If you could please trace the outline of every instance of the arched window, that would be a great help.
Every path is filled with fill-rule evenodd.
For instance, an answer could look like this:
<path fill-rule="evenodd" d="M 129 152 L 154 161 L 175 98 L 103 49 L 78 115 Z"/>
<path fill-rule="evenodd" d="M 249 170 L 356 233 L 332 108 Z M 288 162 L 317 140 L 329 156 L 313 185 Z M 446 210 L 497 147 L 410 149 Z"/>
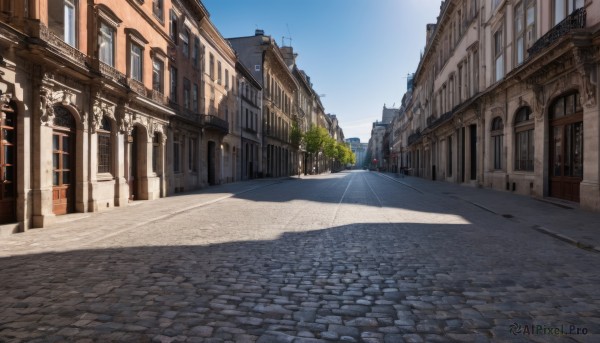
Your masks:
<path fill-rule="evenodd" d="M 493 152 L 492 157 L 493 155 L 493 167 L 496 171 L 502 169 L 503 165 L 502 153 L 503 149 L 503 130 L 504 128 L 502 118 L 497 117 L 493 119 L 491 128 L 492 146 Z"/>
<path fill-rule="evenodd" d="M 100 127 L 97 132 L 98 138 L 98 173 L 112 173 L 112 166 L 111 159 L 112 153 L 111 135 L 112 125 L 110 119 L 104 116 L 103 116 Z"/>
<path fill-rule="evenodd" d="M 533 163 L 534 159 L 534 122 L 532 113 L 530 107 L 522 107 L 517 112 L 515 116 L 514 126 L 515 134 L 515 170 L 522 171 L 533 171 L 534 167 Z"/>

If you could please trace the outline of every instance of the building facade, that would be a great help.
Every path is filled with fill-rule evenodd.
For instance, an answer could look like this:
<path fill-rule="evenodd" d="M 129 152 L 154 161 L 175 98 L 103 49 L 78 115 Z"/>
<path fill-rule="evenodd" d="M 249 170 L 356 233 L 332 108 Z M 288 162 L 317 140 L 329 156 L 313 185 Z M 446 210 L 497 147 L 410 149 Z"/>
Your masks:
<path fill-rule="evenodd" d="M 199 0 L 31 0 L 27 1 L 1 0 L 0 5 L 0 233 L 10 233 L 45 226 L 66 214 L 102 211 L 140 200 L 149 200 L 210 185 L 258 177 L 291 175 L 298 172 L 298 147 L 291 143 L 290 132 L 297 117 L 298 85 L 274 40 L 262 33 L 241 40 L 240 61 L 230 42 L 224 39 L 210 20 L 209 13 Z M 259 52 L 257 59 L 247 58 L 251 52 Z"/>
<path fill-rule="evenodd" d="M 262 162 L 262 131 L 263 127 L 262 122 L 262 88 L 259 82 L 253 77 L 251 72 L 242 64 L 238 62 L 236 66 L 238 74 L 238 84 L 239 100 L 238 107 L 239 111 L 238 115 L 241 134 L 241 179 L 244 180 L 257 178 L 263 176 Z"/>
<path fill-rule="evenodd" d="M 598 156 L 600 144 L 600 128 L 597 85 L 600 56 L 600 3 L 586 0 L 528 1 L 456 1 L 443 1 L 437 23 L 428 25 L 426 48 L 414 78 L 414 92 L 406 111 L 408 136 L 406 144 L 410 167 L 420 176 L 432 179 L 498 189 L 536 197 L 551 197 L 579 203 L 584 208 L 600 210 L 600 193 L 599 189 L 600 163 Z"/>
<path fill-rule="evenodd" d="M 266 177 L 278 177 L 292 175 L 298 172 L 295 165 L 297 150 L 291 143 L 290 134 L 294 121 L 294 113 L 296 94 L 298 87 L 296 81 L 287 65 L 281 52 L 274 40 L 270 36 L 266 36 L 262 30 L 256 30 L 255 36 L 234 38 L 229 39 L 233 47 L 238 53 L 240 62 L 250 70 L 253 76 L 263 88 L 262 114 L 263 118 L 263 169 Z"/>

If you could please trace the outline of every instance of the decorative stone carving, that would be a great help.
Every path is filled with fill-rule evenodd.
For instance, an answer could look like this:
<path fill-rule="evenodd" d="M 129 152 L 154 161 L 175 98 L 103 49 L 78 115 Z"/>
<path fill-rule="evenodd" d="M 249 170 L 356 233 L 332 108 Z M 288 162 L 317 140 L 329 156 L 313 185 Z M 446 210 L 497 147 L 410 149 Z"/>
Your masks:
<path fill-rule="evenodd" d="M 541 85 L 537 84 L 533 84 L 532 89 L 534 93 L 535 99 L 534 97 L 533 108 L 534 114 L 537 120 L 539 121 L 543 120 L 546 104 L 544 94 L 544 87 Z"/>
<path fill-rule="evenodd" d="M 53 106 L 53 94 L 52 90 L 48 88 L 43 87 L 40 91 L 40 116 L 41 124 L 47 126 L 52 126 L 53 122 L 55 116 Z"/>
<path fill-rule="evenodd" d="M 73 93 L 70 91 L 65 90 L 63 93 L 62 104 L 65 106 L 71 105 L 72 103 L 72 99 Z"/>
<path fill-rule="evenodd" d="M 101 125 L 102 119 L 105 116 L 114 120 L 115 120 L 115 110 L 114 105 L 111 105 L 102 100 L 100 92 L 97 92 L 95 97 L 94 97 L 92 109 L 91 126 L 92 133 L 94 133 L 98 130 Z"/>
<path fill-rule="evenodd" d="M 593 63 L 594 55 L 598 54 L 600 50 L 598 47 L 592 47 L 590 48 L 584 48 L 574 49 L 574 55 L 577 69 L 580 79 L 581 89 L 580 93 L 581 97 L 581 103 L 588 108 L 596 106 L 597 78 L 597 68 L 594 62 Z"/>
<path fill-rule="evenodd" d="M 127 110 L 125 106 L 120 106 L 117 110 L 116 116 L 118 126 L 121 133 L 129 135 L 132 133 L 133 128 L 131 112 Z"/>

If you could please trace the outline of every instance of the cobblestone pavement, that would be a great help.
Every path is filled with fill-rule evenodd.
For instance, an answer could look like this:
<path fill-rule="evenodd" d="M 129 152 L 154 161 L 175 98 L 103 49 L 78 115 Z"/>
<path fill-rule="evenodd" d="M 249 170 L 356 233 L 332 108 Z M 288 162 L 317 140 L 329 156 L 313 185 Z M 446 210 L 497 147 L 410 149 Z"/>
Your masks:
<path fill-rule="evenodd" d="M 500 216 L 472 204 L 427 189 L 396 182 L 377 174 L 363 171 L 308 177 L 298 180 L 261 181 L 216 187 L 202 192 L 155 201 L 60 223 L 48 229 L 34 230 L 0 239 L 0 342 L 287 342 L 300 343 L 341 341 L 350 342 L 600 342 L 600 254 L 581 249 L 531 229 L 530 223 Z M 531 216 L 543 215 L 535 207 Z"/>

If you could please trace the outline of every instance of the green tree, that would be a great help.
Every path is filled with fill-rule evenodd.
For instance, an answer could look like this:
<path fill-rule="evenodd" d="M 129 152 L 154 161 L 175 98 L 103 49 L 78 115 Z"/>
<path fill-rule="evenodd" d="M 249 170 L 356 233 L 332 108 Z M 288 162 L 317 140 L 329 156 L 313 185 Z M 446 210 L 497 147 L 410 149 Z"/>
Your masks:
<path fill-rule="evenodd" d="M 297 122 L 294 121 L 291 128 L 290 135 L 290 139 L 291 143 L 295 148 L 299 147 L 302 141 L 303 137 L 302 133 L 299 127 Z"/>
<path fill-rule="evenodd" d="M 324 149 L 325 142 L 329 136 L 329 135 L 326 129 L 322 127 L 315 126 L 313 125 L 304 135 L 304 141 L 306 145 L 306 151 L 311 154 L 316 154 Z"/>

